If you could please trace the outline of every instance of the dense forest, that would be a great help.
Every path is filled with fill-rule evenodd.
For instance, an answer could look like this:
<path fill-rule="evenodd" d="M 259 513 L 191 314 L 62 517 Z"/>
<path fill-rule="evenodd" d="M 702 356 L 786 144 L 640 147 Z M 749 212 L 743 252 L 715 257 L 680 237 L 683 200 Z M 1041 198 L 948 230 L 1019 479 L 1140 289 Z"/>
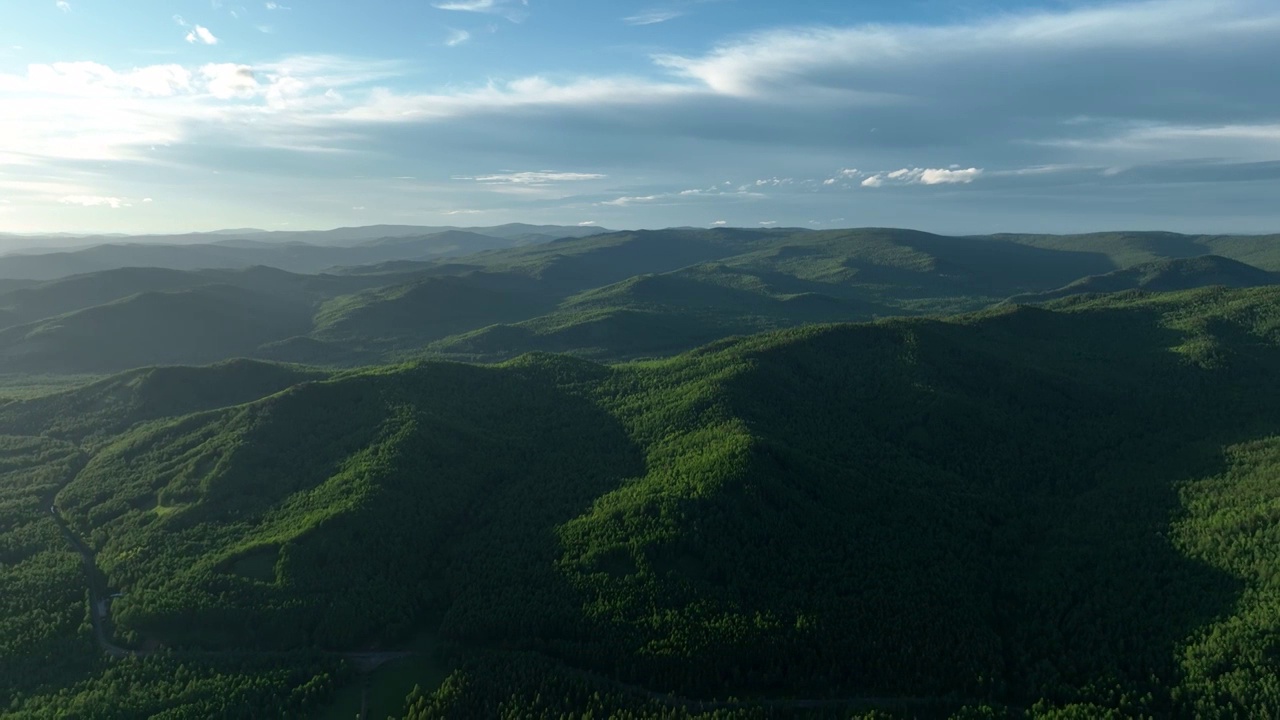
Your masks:
<path fill-rule="evenodd" d="M 401 718 L 907 718 L 1262 717 L 1280 714 L 1280 485 L 1280 259 L 1273 239 L 1157 235 L 941 237 L 903 231 L 669 231 L 530 241 L 465 257 L 301 276 L 278 270 L 114 270 L 10 288 L 0 298 L 14 323 L 0 334 L 7 381 L 0 417 L 0 714 L 20 718 L 388 717 Z"/>

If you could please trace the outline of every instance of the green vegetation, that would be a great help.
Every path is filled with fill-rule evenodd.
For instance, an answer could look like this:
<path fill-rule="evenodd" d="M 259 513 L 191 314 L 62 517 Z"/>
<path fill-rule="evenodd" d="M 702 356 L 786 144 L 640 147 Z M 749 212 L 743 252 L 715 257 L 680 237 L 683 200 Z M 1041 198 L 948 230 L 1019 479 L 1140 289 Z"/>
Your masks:
<path fill-rule="evenodd" d="M 1280 549 L 1280 288 L 1253 240 L 1134 234 L 1076 238 L 951 238 L 889 230 L 827 232 L 678 230 L 542 242 L 418 268 L 306 277 L 261 268 L 225 274 L 119 272 L 103 283 L 65 280 L 81 297 L 106 298 L 140 277 L 172 284 L 69 312 L 45 283 L 11 288 L 13 317 L 44 307 L 63 313 L 0 330 L 5 363 L 49 372 L 128 367 L 161 351 L 213 365 L 145 367 L 106 377 L 11 375 L 0 413 L 0 707 L 5 717 L 219 717 L 254 708 L 264 715 L 302 717 L 505 718 L 1259 717 L 1280 712 L 1280 575 L 1271 568 Z M 328 369 L 221 357 L 268 352 L 331 366 L 405 357 L 395 364 Z M 502 362 L 465 365 L 439 356 Z"/>
<path fill-rule="evenodd" d="M 37 718 L 133 719 L 202 720 L 212 717 L 233 717 L 250 712 L 259 717 L 308 717 L 320 712 L 331 696 L 336 684 L 349 680 L 349 670 L 328 661 L 298 657 L 286 661 L 245 658 L 210 658 L 196 661 L 156 655 L 143 660 L 125 660 L 102 666 L 67 688 L 17 697 L 5 707 L 6 717 Z"/>
<path fill-rule="evenodd" d="M 1243 263 L 1218 256 L 1207 255 L 1193 258 L 1166 259 L 1142 264 L 1105 274 L 1081 278 L 1059 289 L 1043 293 L 1016 296 L 1007 301 L 1013 303 L 1042 302 L 1081 294 L 1112 293 L 1134 290 L 1143 290 L 1153 292 L 1168 292 L 1214 286 L 1243 288 L 1277 284 L 1280 276 Z"/>

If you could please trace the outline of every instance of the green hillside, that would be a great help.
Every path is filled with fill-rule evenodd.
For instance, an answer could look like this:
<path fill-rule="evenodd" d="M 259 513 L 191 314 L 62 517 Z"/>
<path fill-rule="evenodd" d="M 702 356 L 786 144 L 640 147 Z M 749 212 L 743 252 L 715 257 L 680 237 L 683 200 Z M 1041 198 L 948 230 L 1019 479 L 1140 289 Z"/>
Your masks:
<path fill-rule="evenodd" d="M 140 423 L 237 405 L 270 395 L 306 381 L 323 379 L 327 375 L 318 371 L 251 361 L 229 361 L 203 368 L 181 367 L 155 367 L 132 371 L 72 390 L 44 395 L 0 405 L 0 434 L 38 436 L 79 443 L 117 435 Z"/>
<path fill-rule="evenodd" d="M 1102 275 L 1084 277 L 1056 290 L 1040 293 L 1015 296 L 1008 301 L 1015 303 L 1043 302 L 1079 294 L 1112 293 L 1136 290 L 1155 292 L 1171 292 L 1218 285 L 1236 288 L 1255 287 L 1280 283 L 1280 274 L 1268 272 L 1244 263 L 1213 255 L 1207 255 L 1191 258 L 1166 259 L 1134 266 Z"/>
<path fill-rule="evenodd" d="M 1272 272 L 1280 271 L 1280 235 L 1242 236 L 1202 235 L 1188 235 L 1166 232 L 1110 232 L 1079 235 L 1022 235 L 1004 234 L 991 236 L 995 239 L 1045 249 L 1096 253 L 1105 256 L 1119 269 L 1170 258 L 1189 258 L 1210 254 L 1238 260 Z"/>
<path fill-rule="evenodd" d="M 73 642 L 81 647 L 43 675 L 21 672 L 30 710 L 59 676 L 80 676 L 101 699 L 109 669 L 95 669 L 73 561 L 40 508 L 39 493 L 57 490 L 57 511 L 90 548 L 105 591 L 124 593 L 112 604 L 109 632 L 125 646 L 229 651 L 278 664 L 291 653 L 399 647 L 426 636 L 453 673 L 406 698 L 406 717 L 559 716 L 566 712 L 637 717 L 845 717 L 862 712 L 945 717 L 968 705 L 977 718 L 995 707 L 1031 717 L 1122 715 L 1228 717 L 1264 715 L 1280 698 L 1271 681 L 1280 619 L 1270 562 L 1280 423 L 1280 287 L 1070 297 L 1044 307 L 1009 307 L 961 317 L 808 327 L 718 343 L 672 359 L 609 367 L 558 355 L 531 355 L 493 367 L 431 362 L 324 375 L 256 363 L 130 374 L 74 392 L 0 408 L 0 430 L 13 435 L 13 467 L 45 484 L 14 486 L 12 511 L 32 526 L 4 570 L 68 608 L 26 643 Z M 259 666 L 221 682 L 309 683 L 313 704 L 344 681 L 344 670 L 302 654 L 287 678 Z M 576 302 L 642 301 L 650 291 L 641 280 Z M 680 296 L 683 280 L 658 277 L 657 297 Z M 161 681 L 148 678 L 126 693 L 140 703 Z"/>
<path fill-rule="evenodd" d="M 721 230 L 679 233 L 697 242 L 682 255 L 670 252 L 671 231 L 658 236 L 614 234 L 578 240 L 564 240 L 516 254 L 505 253 L 471 259 L 540 278 L 575 276 L 565 268 L 586 265 L 597 276 L 624 275 L 646 265 L 660 270 L 566 296 L 552 312 L 521 322 L 484 327 L 429 345 L 428 350 L 468 360 L 497 360 L 532 351 L 567 352 L 607 360 L 674 354 L 725 337 L 813 323 L 866 320 L 897 315 L 956 312 L 978 309 L 1030 288 L 1049 288 L 1113 266 L 1102 255 L 1040 249 L 986 239 L 949 238 L 911 231 L 869 229 L 819 232 L 791 231 L 749 232 Z M 681 262 L 715 256 L 713 260 L 685 266 Z M 660 259 L 647 258 L 645 249 L 661 251 Z"/>
<path fill-rule="evenodd" d="M 415 348 L 435 339 L 505 321 L 524 319 L 554 306 L 554 300 L 543 293 L 536 283 L 523 278 L 483 273 L 474 273 L 463 276 L 424 277 L 408 284 L 378 288 L 361 293 L 336 297 L 321 306 L 314 319 L 315 328 L 312 335 L 318 339 L 351 343 L 379 343 L 394 348 Z"/>
<path fill-rule="evenodd" d="M 154 364 L 205 363 L 250 354 L 261 344 L 309 331 L 311 306 L 226 285 L 211 285 L 173 292 L 144 292 L 115 301 L 0 331 L 0 371 L 89 373 L 119 370 Z"/>

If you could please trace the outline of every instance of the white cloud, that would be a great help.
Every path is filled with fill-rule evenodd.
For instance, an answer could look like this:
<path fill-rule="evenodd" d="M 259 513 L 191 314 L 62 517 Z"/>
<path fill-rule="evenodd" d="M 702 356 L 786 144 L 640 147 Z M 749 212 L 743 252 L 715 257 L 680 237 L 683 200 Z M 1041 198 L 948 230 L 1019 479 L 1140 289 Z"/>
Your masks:
<path fill-rule="evenodd" d="M 767 197 L 764 194 L 745 189 L 754 186 L 750 185 L 734 190 L 723 190 L 717 187 L 705 189 L 694 189 L 645 195 L 623 196 L 610 200 L 597 203 L 597 205 L 622 207 L 639 204 L 661 204 L 665 205 L 686 204 L 692 202 L 711 202 L 736 199 L 751 199 L 756 200 Z"/>
<path fill-rule="evenodd" d="M 441 10 L 493 14 L 501 15 L 513 22 L 520 22 L 526 17 L 528 4 L 527 0 L 465 0 L 450 0 L 443 2 L 433 3 L 433 7 Z"/>
<path fill-rule="evenodd" d="M 926 185 L 949 184 L 967 184 L 972 182 L 983 174 L 984 170 L 977 168 L 969 168 L 967 169 L 924 169 L 919 176 L 919 182 Z"/>
<path fill-rule="evenodd" d="M 246 152 L 219 156 L 220 147 L 360 151 L 370 159 L 392 156 L 469 176 L 518 161 L 524 167 L 585 167 L 623 179 L 634 170 L 636 186 L 611 186 L 605 196 L 593 177 L 583 181 L 595 194 L 575 207 L 610 198 L 678 192 L 691 173 L 737 178 L 726 192 L 774 173 L 804 178 L 791 187 L 750 185 L 780 202 L 812 188 L 815 204 L 838 187 L 979 184 L 991 190 L 1038 180 L 1029 167 L 1090 167 L 1087 183 L 1107 183 L 1101 170 L 1197 156 L 1262 161 L 1280 158 L 1280 102 L 1272 90 L 1279 44 L 1280 9 L 1275 0 L 1109 0 L 1106 5 L 1065 3 L 1066 11 L 1002 14 L 958 25 L 787 29 L 731 38 L 707 52 L 665 57 L 631 74 L 538 75 L 539 68 L 468 85 L 417 86 L 412 66 L 339 58 L 292 58 L 249 66 L 187 64 L 113 68 L 93 63 L 53 63 L 0 72 L 0 135 L 0 170 L 118 160 L 167 165 L 254 162 Z M 493 193 L 552 184 L 577 190 L 570 182 L 505 171 L 472 179 Z M 493 1 L 440 3 L 456 10 L 496 13 L 521 6 Z M 712 201 L 708 193 L 690 193 L 666 204 L 684 203 L 694 222 L 704 221 L 690 206 Z M 465 208 L 475 187 L 455 183 L 449 202 Z M 821 216 L 821 209 L 807 207 L 783 222 Z M 402 169 L 386 165 L 367 171 L 383 180 Z M 832 172 L 831 157 L 865 168 Z M 484 165 L 463 165 L 481 144 Z M 96 195 L 94 187 L 54 196 Z M 858 93 L 864 102 L 845 103 L 845 92 Z M 999 78 L 976 67 L 1002 67 Z"/>
<path fill-rule="evenodd" d="M 596 221 L 583 221 L 578 223 L 578 227 L 588 227 L 596 225 Z"/>
<path fill-rule="evenodd" d="M 563 83 L 554 83 L 539 76 L 530 76 L 504 82 L 491 82 L 479 88 L 464 89 L 449 93 L 400 94 L 380 88 L 372 92 L 365 103 L 351 109 L 342 119 L 354 121 L 417 122 L 525 107 L 558 107 L 585 108 L 609 105 L 644 105 L 701 94 L 699 90 L 686 84 L 662 83 L 627 77 L 587 77 Z"/>
<path fill-rule="evenodd" d="M 857 91 L 860 85 L 876 85 L 876 75 L 886 67 L 921 69 L 946 65 L 977 56 L 1030 54 L 1039 57 L 1062 53 L 1086 53 L 1117 47 L 1170 49 L 1185 41 L 1206 46 L 1230 38 L 1273 38 L 1280 24 L 1273 1 L 1267 0 L 1148 0 L 1097 7 L 1086 6 L 1065 11 L 1038 11 L 997 15 L 982 22 L 940 26 L 870 25 L 851 27 L 813 27 L 760 32 L 720 46 L 705 56 L 657 55 L 655 61 L 720 93 L 739 96 L 759 95 L 771 89 L 817 87 L 832 80 L 834 70 L 844 72 L 847 90 Z"/>
<path fill-rule="evenodd" d="M 444 44 L 449 47 L 454 47 L 462 44 L 468 41 L 471 37 L 471 33 L 465 30 L 457 29 L 452 29 Z"/>
<path fill-rule="evenodd" d="M 229 63 L 208 64 L 200 68 L 200 73 L 206 82 L 209 94 L 218 99 L 249 98 L 256 96 L 263 90 L 251 66 Z"/>
<path fill-rule="evenodd" d="M 727 221 L 723 220 L 717 220 L 712 223 L 712 225 L 717 226 L 723 226 L 728 224 Z"/>
<path fill-rule="evenodd" d="M 625 196 L 616 198 L 612 200 L 600 202 L 601 205 L 607 205 L 623 207 L 635 204 L 653 202 L 663 198 L 665 196 L 654 194 L 656 195 L 638 196 Z"/>
<path fill-rule="evenodd" d="M 199 43 L 207 45 L 215 45 L 219 42 L 217 37 L 206 27 L 199 25 L 195 25 L 193 29 L 186 35 L 185 40 L 189 43 Z"/>
<path fill-rule="evenodd" d="M 454 180 L 471 180 L 479 183 L 488 184 L 539 185 L 562 182 L 575 182 L 600 179 L 605 179 L 607 175 L 592 173 L 537 171 L 533 172 L 523 172 L 505 173 L 477 176 L 456 176 Z"/>
<path fill-rule="evenodd" d="M 953 169 L 916 168 L 903 168 L 893 171 L 871 174 L 860 182 L 861 186 L 871 188 L 881 187 L 890 182 L 900 185 L 931 185 L 954 184 L 969 184 L 984 174 L 984 170 L 979 168 L 961 169 L 957 167 Z"/>
<path fill-rule="evenodd" d="M 85 207 L 107 207 L 113 209 L 118 209 L 132 206 L 125 198 L 93 195 L 69 195 L 59 199 L 60 203 L 66 205 L 73 205 Z"/>
<path fill-rule="evenodd" d="M 500 4 L 495 0 L 455 0 L 450 2 L 435 3 L 433 6 L 439 9 L 456 11 L 479 12 L 491 12 Z"/>
<path fill-rule="evenodd" d="M 275 2 L 270 1 L 265 3 L 265 7 L 267 10 L 274 11 L 280 10 L 285 11 L 293 9 Z"/>
<path fill-rule="evenodd" d="M 64 13 L 69 13 L 73 10 L 70 4 L 67 0 L 58 0 L 55 4 L 57 9 Z"/>
<path fill-rule="evenodd" d="M 651 10 L 623 18 L 623 21 L 630 25 L 641 26 L 662 23 L 683 16 L 684 12 L 672 10 Z"/>
<path fill-rule="evenodd" d="M 82 61 L 28 65 L 26 78 L 0 75 L 0 92 L 9 91 L 14 93 L 29 92 L 72 98 L 103 98 L 122 93 L 133 95 L 171 96 L 191 87 L 191 73 L 182 66 L 174 64 L 146 66 L 121 73 L 99 63 Z"/>
<path fill-rule="evenodd" d="M 765 221 L 759 221 L 758 225 L 759 224 L 766 227 L 776 225 L 779 223 L 774 220 L 767 220 Z"/>

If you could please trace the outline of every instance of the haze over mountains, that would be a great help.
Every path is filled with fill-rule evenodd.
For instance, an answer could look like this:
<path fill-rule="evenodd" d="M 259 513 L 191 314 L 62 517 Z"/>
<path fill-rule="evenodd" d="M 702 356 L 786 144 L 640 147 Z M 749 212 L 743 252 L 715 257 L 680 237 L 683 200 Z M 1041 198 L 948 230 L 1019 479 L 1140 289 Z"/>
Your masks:
<path fill-rule="evenodd" d="M 178 235 L 115 236 L 60 236 L 55 243 L 42 236 L 0 235 L 6 247 L 13 248 L 0 257 L 0 279 L 45 280 L 69 275 L 126 267 L 154 267 L 174 269 L 241 268 L 262 265 L 307 274 L 342 266 L 374 264 L 391 260 L 423 260 L 546 241 L 563 237 L 581 237 L 605 231 L 597 228 L 509 224 L 495 227 L 473 228 L 381 225 L 318 231 L 291 231 L 229 230 Z"/>
<path fill-rule="evenodd" d="M 613 232 L 596 229 L 511 225 L 470 230 L 375 227 L 345 229 L 252 242 L 236 237 L 221 244 L 116 243 L 68 253 L 0 257 L 0 273 L 29 276 L 0 282 L 0 373 L 103 373 L 156 364 L 201 364 L 239 357 L 339 366 L 430 356 L 490 362 L 532 351 L 566 352 L 606 360 L 668 355 L 725 337 L 818 322 L 866 321 L 882 317 L 976 310 L 1006 301 L 1037 302 L 1083 293 L 1128 290 L 1178 290 L 1214 285 L 1249 287 L 1274 283 L 1280 263 L 1275 236 L 1189 236 L 1164 233 L 1116 233 L 1080 236 L 1012 236 L 947 237 L 905 230 L 679 229 Z M 290 271 L 299 268 L 326 268 L 318 273 Z"/>

